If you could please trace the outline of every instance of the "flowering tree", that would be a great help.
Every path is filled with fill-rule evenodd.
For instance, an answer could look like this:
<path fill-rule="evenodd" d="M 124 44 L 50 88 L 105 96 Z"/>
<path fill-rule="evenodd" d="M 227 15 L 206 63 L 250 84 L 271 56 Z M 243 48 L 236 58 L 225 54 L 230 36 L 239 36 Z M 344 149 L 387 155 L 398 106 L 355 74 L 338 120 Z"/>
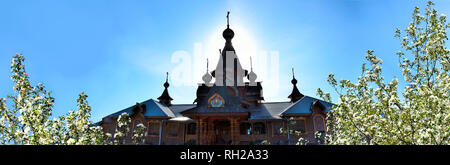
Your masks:
<path fill-rule="evenodd" d="M 136 127 L 133 132 L 133 136 L 132 139 L 134 144 L 144 144 L 145 142 L 145 137 L 147 134 L 146 127 L 143 125 L 145 124 L 139 123 Z"/>
<path fill-rule="evenodd" d="M 118 122 L 114 136 L 114 143 L 119 145 L 121 144 L 125 144 L 126 142 L 127 137 L 129 134 L 130 130 L 129 126 L 131 122 L 131 119 L 130 119 L 128 114 L 127 113 L 123 113 L 118 117 L 117 122 Z"/>
<path fill-rule="evenodd" d="M 81 145 L 113 144 L 113 139 L 111 135 L 103 133 L 102 127 L 98 126 L 94 126 L 90 119 L 91 108 L 88 104 L 87 100 L 87 95 L 82 92 L 77 99 L 77 104 L 78 110 L 69 112 L 65 115 L 56 118 L 50 119 L 51 111 L 53 107 L 54 99 L 51 95 L 51 93 L 46 91 L 44 85 L 40 83 L 36 86 L 32 86 L 26 73 L 24 63 L 24 56 L 21 54 L 16 54 L 13 58 L 11 66 L 12 79 L 15 84 L 13 89 L 15 94 L 0 99 L 0 144 L 32 144 L 36 145 L 43 144 L 53 144 L 70 145 L 74 144 Z M 129 131 L 128 127 L 129 123 L 129 119 L 127 114 L 123 114 L 118 120 L 118 130 L 115 135 L 117 144 L 124 144 L 124 137 Z M 135 142 L 141 144 L 145 135 L 143 124 L 135 134 L 136 138 Z M 11 108 L 8 108 L 7 99 L 12 101 Z"/>
<path fill-rule="evenodd" d="M 131 119 L 128 113 L 124 112 L 118 117 L 117 122 L 117 126 L 114 135 L 114 139 L 113 144 L 118 145 L 129 144 L 130 142 L 126 141 L 132 139 L 132 144 L 144 144 L 145 142 L 145 137 L 147 134 L 146 127 L 141 123 L 137 124 L 134 129 L 135 130 L 131 131 Z M 107 133 L 108 135 L 106 136 L 111 136 Z"/>
<path fill-rule="evenodd" d="M 13 101 L 12 109 L 7 108 L 5 98 L 0 98 L 0 143 L 5 144 L 5 143 L 22 144 L 53 144 L 55 139 L 49 137 L 57 131 L 49 129 L 53 125 L 57 126 L 59 122 L 57 119 L 53 120 L 48 119 L 51 114 L 51 108 L 53 107 L 54 99 L 50 94 L 52 93 L 46 91 L 41 83 L 34 87 L 30 86 L 29 78 L 25 71 L 24 64 L 23 65 L 24 57 L 21 55 L 16 54 L 12 61 L 11 70 L 13 74 L 11 77 L 15 84 L 13 88 L 17 95 L 11 95 L 7 97 Z"/>
<path fill-rule="evenodd" d="M 398 85 L 398 80 L 394 79 L 386 84 L 382 75 L 381 60 L 374 55 L 370 49 L 365 56 L 369 64 L 368 68 L 363 63 L 361 75 L 355 83 L 348 80 L 337 81 L 331 73 L 327 80 L 339 95 L 339 101 L 327 117 L 327 133 L 325 137 L 327 144 L 450 144 L 450 78 L 449 74 L 450 64 L 449 51 L 445 46 L 447 38 L 446 30 L 450 27 L 444 14 L 439 15 L 433 7 L 434 4 L 430 1 L 427 6 L 425 14 L 421 15 L 417 6 L 412 15 L 412 21 L 402 34 L 398 28 L 394 36 L 401 39 L 401 45 L 405 50 L 397 53 L 405 82 L 403 93 L 399 94 Z M 329 93 L 325 93 L 319 88 L 316 93 L 327 101 L 331 101 Z"/>
<path fill-rule="evenodd" d="M 82 92 L 77 100 L 78 106 L 78 111 L 71 111 L 65 116 L 61 116 L 57 118 L 50 119 L 52 109 L 54 100 L 50 92 L 45 91 L 45 87 L 41 82 L 36 86 L 32 86 L 26 73 L 24 63 L 24 56 L 21 54 L 16 54 L 13 58 L 11 68 L 12 75 L 11 77 L 14 83 L 14 95 L 9 95 L 7 98 L 12 101 L 12 108 L 7 108 L 7 99 L 3 98 L 0 99 L 0 143 L 3 144 L 103 144 L 103 134 L 100 127 L 89 127 L 92 123 L 89 121 L 91 109 L 86 100 L 87 96 Z"/>

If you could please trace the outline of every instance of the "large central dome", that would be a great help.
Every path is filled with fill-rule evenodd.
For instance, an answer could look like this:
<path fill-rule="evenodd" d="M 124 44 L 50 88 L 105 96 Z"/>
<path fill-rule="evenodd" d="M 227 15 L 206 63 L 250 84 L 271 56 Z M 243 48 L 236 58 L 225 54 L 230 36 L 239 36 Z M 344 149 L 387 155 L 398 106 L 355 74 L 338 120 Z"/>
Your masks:
<path fill-rule="evenodd" d="M 227 40 L 231 40 L 234 36 L 234 31 L 232 30 L 228 27 L 228 28 L 223 31 L 223 37 Z"/>

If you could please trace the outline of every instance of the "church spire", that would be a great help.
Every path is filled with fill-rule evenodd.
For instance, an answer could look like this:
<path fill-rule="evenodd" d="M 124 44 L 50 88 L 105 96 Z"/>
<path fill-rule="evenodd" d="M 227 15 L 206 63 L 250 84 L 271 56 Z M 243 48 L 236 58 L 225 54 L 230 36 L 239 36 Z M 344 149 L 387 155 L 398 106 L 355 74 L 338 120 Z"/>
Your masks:
<path fill-rule="evenodd" d="M 168 88 L 170 85 L 168 82 L 168 72 L 166 72 L 166 82 L 164 84 L 165 89 L 164 90 L 161 96 L 157 98 L 159 101 L 167 106 L 171 106 L 171 101 L 173 100 L 170 96 L 168 92 Z"/>
<path fill-rule="evenodd" d="M 293 85 L 293 89 L 291 93 L 291 94 L 287 97 L 291 99 L 291 102 L 295 102 L 299 100 L 304 97 L 304 95 L 300 93 L 296 85 L 297 84 L 297 80 L 295 79 L 294 68 L 292 68 L 292 72 L 293 78 L 291 81 L 291 82 Z"/>
<path fill-rule="evenodd" d="M 223 32 L 223 36 L 226 41 L 224 48 L 220 51 L 221 55 L 218 64 L 212 74 L 215 79 L 215 85 L 220 86 L 244 86 L 244 81 L 243 79 L 246 75 L 240 63 L 237 55 L 235 50 L 232 45 L 231 41 L 234 36 L 234 32 L 229 26 L 229 11 L 227 14 L 227 27 Z"/>

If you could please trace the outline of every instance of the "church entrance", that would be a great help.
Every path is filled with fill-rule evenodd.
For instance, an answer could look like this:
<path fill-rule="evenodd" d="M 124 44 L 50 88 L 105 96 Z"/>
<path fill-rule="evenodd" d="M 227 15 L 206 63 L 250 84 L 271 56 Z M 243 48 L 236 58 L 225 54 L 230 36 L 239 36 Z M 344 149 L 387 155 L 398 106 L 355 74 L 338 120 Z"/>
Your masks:
<path fill-rule="evenodd" d="M 230 113 L 225 114 L 228 116 L 218 116 L 223 114 L 218 114 L 214 114 L 217 116 L 192 116 L 190 117 L 195 118 L 197 127 L 197 135 L 198 143 L 196 144 L 203 145 L 209 145 L 213 144 L 220 145 L 238 145 L 240 140 L 240 133 L 239 129 L 240 121 L 248 119 L 248 113 L 240 114 L 234 113 L 234 116 L 230 116 Z"/>
<path fill-rule="evenodd" d="M 221 145 L 231 145 L 232 143 L 230 121 L 226 120 L 217 120 L 219 121 L 214 121 L 214 136 L 215 134 L 214 144 Z"/>

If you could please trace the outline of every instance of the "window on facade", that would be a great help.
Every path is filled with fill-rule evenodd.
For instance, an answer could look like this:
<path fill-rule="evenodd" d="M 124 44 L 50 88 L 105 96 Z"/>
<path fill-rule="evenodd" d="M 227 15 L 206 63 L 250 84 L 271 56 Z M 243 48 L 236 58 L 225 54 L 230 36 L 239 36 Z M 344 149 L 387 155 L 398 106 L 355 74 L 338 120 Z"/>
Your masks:
<path fill-rule="evenodd" d="M 273 130 L 273 134 L 276 135 L 281 135 L 282 133 L 281 128 L 282 130 L 282 123 L 280 122 L 275 122 L 272 124 Z"/>
<path fill-rule="evenodd" d="M 195 135 L 196 133 L 196 123 L 189 123 L 187 127 L 187 134 L 191 135 Z"/>
<path fill-rule="evenodd" d="M 292 130 L 297 133 L 305 133 L 306 131 L 305 124 L 305 120 L 303 119 L 296 119 L 298 120 L 294 120 L 291 124 L 292 124 Z"/>
<path fill-rule="evenodd" d="M 172 137 L 176 137 L 178 134 L 178 128 L 176 123 L 169 123 L 168 126 L 168 136 Z"/>
<path fill-rule="evenodd" d="M 316 131 L 322 131 L 326 130 L 324 128 L 324 121 L 322 117 L 321 116 L 317 116 L 314 118 L 315 126 Z"/>
<path fill-rule="evenodd" d="M 261 134 L 265 134 L 266 132 L 266 127 L 264 123 L 262 122 L 258 122 L 254 123 L 254 134 L 258 135 Z"/>
<path fill-rule="evenodd" d="M 240 126 L 240 134 L 243 135 L 250 135 L 252 130 L 251 128 L 251 124 L 249 123 L 241 123 Z"/>
<path fill-rule="evenodd" d="M 160 127 L 160 123 L 158 122 L 149 122 L 148 131 L 148 135 L 159 135 Z"/>

